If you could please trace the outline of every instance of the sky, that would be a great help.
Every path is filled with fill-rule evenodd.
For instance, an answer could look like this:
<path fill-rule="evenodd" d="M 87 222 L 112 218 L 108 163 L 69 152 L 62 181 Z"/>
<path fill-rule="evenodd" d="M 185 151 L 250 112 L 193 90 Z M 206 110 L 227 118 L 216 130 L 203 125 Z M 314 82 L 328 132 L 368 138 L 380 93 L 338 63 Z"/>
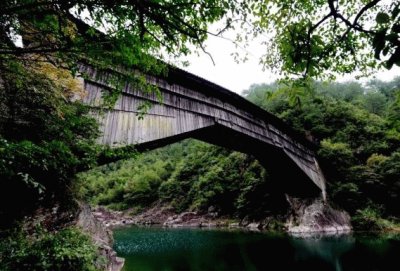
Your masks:
<path fill-rule="evenodd" d="M 217 37 L 211 36 L 206 42 L 207 51 L 211 54 L 215 62 L 215 66 L 207 54 L 203 53 L 198 56 L 194 54 L 190 55 L 187 59 L 191 66 L 183 68 L 192 73 L 235 92 L 240 94 L 244 90 L 248 89 L 252 84 L 271 83 L 280 77 L 270 71 L 262 71 L 262 67 L 259 64 L 259 59 L 263 52 L 264 47 L 260 45 L 261 40 L 255 40 L 250 43 L 250 47 L 246 50 L 249 52 L 249 61 L 240 64 L 236 63 L 231 53 L 235 51 L 235 46 L 229 41 Z M 390 80 L 397 75 L 400 75 L 400 68 L 396 66 L 389 70 L 383 70 L 376 73 L 375 78 L 386 81 Z M 353 80 L 355 75 L 349 75 L 337 79 L 340 81 Z"/>

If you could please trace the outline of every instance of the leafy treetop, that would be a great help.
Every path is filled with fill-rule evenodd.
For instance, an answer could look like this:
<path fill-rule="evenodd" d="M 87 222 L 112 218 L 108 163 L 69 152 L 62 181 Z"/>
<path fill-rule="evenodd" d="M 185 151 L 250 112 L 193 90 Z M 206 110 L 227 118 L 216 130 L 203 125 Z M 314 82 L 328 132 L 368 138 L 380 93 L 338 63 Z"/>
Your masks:
<path fill-rule="evenodd" d="M 250 24 L 244 23 L 250 34 L 256 36 L 267 35 L 265 43 L 267 50 L 261 62 L 265 67 L 274 69 L 287 75 L 291 74 L 300 77 L 321 77 L 327 73 L 332 77 L 339 74 L 361 71 L 363 75 L 381 66 L 389 69 L 394 65 L 400 65 L 400 1 L 370 0 L 353 0 L 349 1 L 335 0 L 295 0 L 266 0 L 258 1 L 249 2 Z"/>
<path fill-rule="evenodd" d="M 163 54 L 178 56 L 188 54 L 190 50 L 188 44 L 193 44 L 204 50 L 202 43 L 206 38 L 208 33 L 207 28 L 209 24 L 218 21 L 224 16 L 230 17 L 228 11 L 241 6 L 237 1 L 219 0 L 166 0 L 162 1 L 148 0 L 74 0 L 67 1 L 59 0 L 5 0 L 0 2 L 0 62 L 15 56 L 29 63 L 46 60 L 56 64 L 65 66 L 70 69 L 76 67 L 77 60 L 85 58 L 101 67 L 109 67 L 121 65 L 134 66 L 146 72 L 160 72 L 160 64 L 154 57 L 163 59 Z M 15 40 L 22 35 L 23 41 L 23 46 L 17 46 Z M 228 18 L 226 22 L 228 28 L 230 20 Z M 2 70 L 7 69 L 2 64 Z"/>

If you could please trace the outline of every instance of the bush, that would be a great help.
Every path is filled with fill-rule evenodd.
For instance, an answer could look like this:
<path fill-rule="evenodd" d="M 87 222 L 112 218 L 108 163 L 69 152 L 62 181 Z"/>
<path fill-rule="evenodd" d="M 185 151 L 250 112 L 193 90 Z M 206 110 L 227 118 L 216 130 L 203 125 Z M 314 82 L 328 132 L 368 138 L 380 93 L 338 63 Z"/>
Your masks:
<path fill-rule="evenodd" d="M 391 228 L 393 227 L 393 223 L 387 220 L 382 218 L 380 210 L 376 207 L 369 206 L 365 208 L 360 210 L 357 210 L 355 215 L 352 218 L 352 223 L 355 229 L 359 230 L 370 231 L 380 231 Z"/>
<path fill-rule="evenodd" d="M 21 232 L 14 233 L 5 238 L 0 241 L 0 270 L 9 271 L 24 271 L 28 270 L 33 271 L 93 271 L 100 270 L 94 267 L 102 261 L 97 254 L 97 249 L 92 243 L 89 237 L 80 232 L 78 229 L 70 227 L 57 232 L 45 232 L 37 229 L 36 233 L 27 238 L 25 233 Z"/>

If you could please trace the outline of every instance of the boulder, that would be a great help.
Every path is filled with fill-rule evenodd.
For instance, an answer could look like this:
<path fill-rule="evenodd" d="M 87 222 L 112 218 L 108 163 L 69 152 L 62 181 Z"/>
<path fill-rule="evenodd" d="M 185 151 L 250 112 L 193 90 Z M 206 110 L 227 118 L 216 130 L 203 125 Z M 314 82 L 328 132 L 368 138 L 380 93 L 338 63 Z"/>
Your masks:
<path fill-rule="evenodd" d="M 288 218 L 286 225 L 289 233 L 305 233 L 316 232 L 337 233 L 350 232 L 352 229 L 349 215 L 347 212 L 333 208 L 329 203 L 321 199 L 309 200 L 303 200 L 294 198 L 286 197 L 291 207 L 291 213 Z"/>

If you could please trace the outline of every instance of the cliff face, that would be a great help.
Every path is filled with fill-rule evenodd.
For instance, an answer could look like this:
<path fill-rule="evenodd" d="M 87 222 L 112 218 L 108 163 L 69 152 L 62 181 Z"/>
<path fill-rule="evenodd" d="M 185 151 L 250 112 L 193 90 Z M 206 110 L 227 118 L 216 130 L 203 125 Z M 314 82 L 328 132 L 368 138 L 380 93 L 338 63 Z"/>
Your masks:
<path fill-rule="evenodd" d="M 113 241 L 112 232 L 108 229 L 100 222 L 94 217 L 89 206 L 85 204 L 81 204 L 81 210 L 78 216 L 77 222 L 77 226 L 81 228 L 83 232 L 89 234 L 92 238 L 95 244 L 98 246 L 100 255 L 107 260 L 105 263 L 96 263 L 102 270 L 109 271 L 120 271 L 124 264 L 124 259 L 116 256 L 116 252 L 112 249 Z"/>
<path fill-rule="evenodd" d="M 303 200 L 294 198 L 286 197 L 291 207 L 291 213 L 287 221 L 288 232 L 296 234 L 316 232 L 336 233 L 347 232 L 352 230 L 349 214 L 342 210 L 335 209 L 328 203 L 322 199 L 308 200 Z"/>

